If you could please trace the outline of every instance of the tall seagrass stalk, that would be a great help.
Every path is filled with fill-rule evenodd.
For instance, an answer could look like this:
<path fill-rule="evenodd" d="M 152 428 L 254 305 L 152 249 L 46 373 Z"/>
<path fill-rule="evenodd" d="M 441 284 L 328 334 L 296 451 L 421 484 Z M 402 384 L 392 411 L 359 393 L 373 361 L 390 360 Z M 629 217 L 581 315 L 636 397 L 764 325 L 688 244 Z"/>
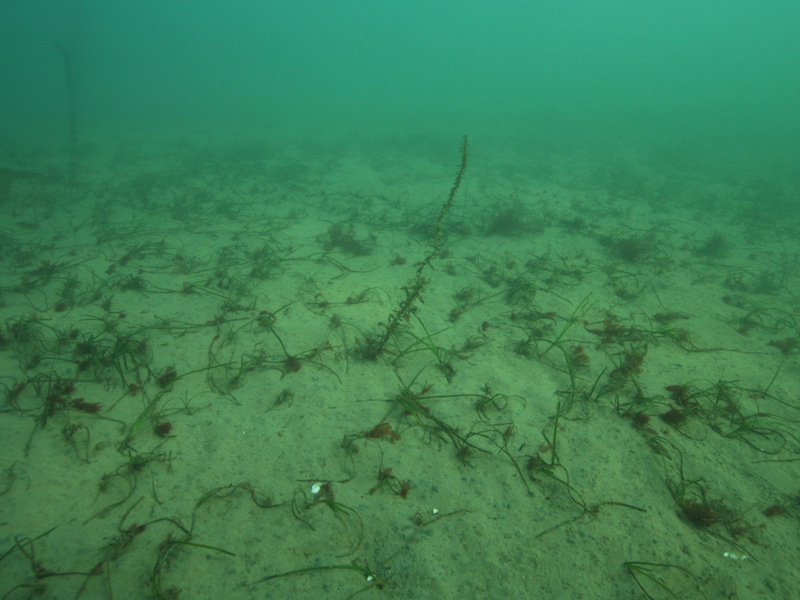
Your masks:
<path fill-rule="evenodd" d="M 362 354 L 369 359 L 376 359 L 385 349 L 386 344 L 395 334 L 399 326 L 415 309 L 415 304 L 427 282 L 423 273 L 426 268 L 430 268 L 431 263 L 440 250 L 442 223 L 454 204 L 456 195 L 466 170 L 468 159 L 468 136 L 464 135 L 461 146 L 461 164 L 446 201 L 443 205 L 436 223 L 433 243 L 432 247 L 424 259 L 417 268 L 413 284 L 405 288 L 405 297 L 400 303 L 398 307 L 391 315 L 383 333 L 379 338 L 367 339 Z"/>
<path fill-rule="evenodd" d="M 55 45 L 62 55 L 64 60 L 67 90 L 68 94 L 69 120 L 69 127 L 67 145 L 67 150 L 69 157 L 67 176 L 67 180 L 69 187 L 74 187 L 76 183 L 78 170 L 78 125 L 74 79 L 71 57 L 69 53 L 60 45 L 55 42 Z"/>

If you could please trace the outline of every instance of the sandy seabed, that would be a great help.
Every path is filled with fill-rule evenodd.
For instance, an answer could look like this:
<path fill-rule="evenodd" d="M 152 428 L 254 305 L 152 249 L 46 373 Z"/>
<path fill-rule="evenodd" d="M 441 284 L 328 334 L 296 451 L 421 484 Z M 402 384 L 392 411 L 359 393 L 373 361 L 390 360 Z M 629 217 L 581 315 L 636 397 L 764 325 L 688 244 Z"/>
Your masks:
<path fill-rule="evenodd" d="M 114 148 L 82 157 L 74 185 L 50 176 L 44 159 L 40 177 L 19 178 L 0 202 L 0 379 L 3 395 L 0 446 L 0 591 L 4 598 L 490 598 L 791 598 L 799 580 L 800 336 L 798 212 L 782 205 L 782 190 L 665 166 L 637 155 L 597 157 L 483 146 L 473 139 L 467 170 L 451 211 L 441 214 L 461 158 L 455 139 L 450 146 L 201 144 Z M 441 246 L 421 274 L 425 286 L 408 303 L 421 263 L 433 250 L 439 221 Z"/>

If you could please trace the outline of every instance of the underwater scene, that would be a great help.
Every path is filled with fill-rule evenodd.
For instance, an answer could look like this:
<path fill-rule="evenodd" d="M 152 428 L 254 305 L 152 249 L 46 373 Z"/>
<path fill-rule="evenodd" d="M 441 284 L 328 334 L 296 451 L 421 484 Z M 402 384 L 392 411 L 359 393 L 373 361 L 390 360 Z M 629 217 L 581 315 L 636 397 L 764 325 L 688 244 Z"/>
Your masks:
<path fill-rule="evenodd" d="M 793 30 L 800 11 L 793 3 L 701 2 L 363 2 L 110 2 L 33 0 L 0 3 L 0 429 L 0 599 L 267 598 L 793 599 L 800 581 L 800 72 L 800 45 Z"/>

